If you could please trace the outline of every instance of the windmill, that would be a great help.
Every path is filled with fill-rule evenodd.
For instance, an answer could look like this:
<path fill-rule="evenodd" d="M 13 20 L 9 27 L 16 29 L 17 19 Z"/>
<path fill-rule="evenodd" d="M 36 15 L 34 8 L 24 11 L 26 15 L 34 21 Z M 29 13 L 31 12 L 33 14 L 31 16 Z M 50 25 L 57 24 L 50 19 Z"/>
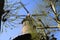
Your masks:
<path fill-rule="evenodd" d="M 35 17 L 40 16 L 44 16 L 44 14 L 34 14 L 30 15 L 29 12 L 24 6 L 22 2 L 19 2 L 26 11 L 27 13 L 27 15 L 13 15 L 19 17 L 24 17 L 22 16 L 27 17 L 31 16 L 29 17 L 33 17 L 37 16 Z M 38 18 L 38 20 L 42 23 L 44 27 L 39 29 L 45 29 L 46 31 L 46 28 L 52 28 L 52 27 L 45 27 L 44 23 Z M 24 20 L 24 18 L 19 18 L 22 19 Z M 2 19 L 6 21 L 8 20 Z M 15 25 L 10 24 L 13 26 Z M 11 16 L 13 16 L 12 14 Z M 55 28 L 54 26 L 53 29 L 54 28 Z M 34 20 L 33 19 L 33 21 L 34 21 Z M 23 23 L 24 23 L 24 22 L 23 21 Z M 32 22 L 31 21 L 31 23 L 32 23 Z M 20 22 L 20 24 L 21 24 L 21 23 Z M 56 28 L 57 28 L 58 27 L 56 27 Z M 44 32 L 45 34 L 45 31 Z"/>
<path fill-rule="evenodd" d="M 50 27 L 47 25 L 47 27 L 45 26 L 43 22 L 39 19 L 38 20 L 43 24 L 44 28 L 40 28 L 40 29 L 44 29 L 48 31 L 47 29 L 48 29 L 59 28 L 57 27 L 52 27 L 54 26 Z M 54 8 L 52 4 L 51 3 L 51 7 L 54 13 L 55 12 L 56 13 L 56 9 Z M 38 15 L 34 14 L 31 16 L 37 16 L 35 17 L 40 16 L 41 16 L 41 14 L 39 15 L 40 14 L 36 14 Z M 60 31 L 59 29 L 55 30 L 50 30 L 50 32 Z M 42 14 L 43 16 L 45 15 L 43 14 Z M 29 13 L 28 11 L 27 13 Z M 54 14 L 56 15 L 58 14 Z M 54 11 L 54 9 L 55 9 L 55 10 Z"/>
<path fill-rule="evenodd" d="M 44 23 L 39 19 L 39 20 L 43 25 L 44 26 L 43 29 L 45 29 L 45 30 L 49 28 L 58 28 L 56 27 L 45 27 Z M 28 15 L 26 16 L 29 17 L 30 16 L 29 12 L 24 6 L 21 2 L 20 2 L 23 7 L 26 11 Z M 35 14 L 31 15 L 32 17 L 37 16 L 41 16 L 41 14 L 39 15 L 40 14 L 36 14 L 38 15 Z M 53 31 L 57 31 L 59 30 L 55 30 Z M 43 14 L 42 14 L 43 16 L 45 15 Z M 44 32 L 44 31 L 43 30 L 43 32 Z M 51 32 L 52 32 L 52 31 L 51 30 Z"/>

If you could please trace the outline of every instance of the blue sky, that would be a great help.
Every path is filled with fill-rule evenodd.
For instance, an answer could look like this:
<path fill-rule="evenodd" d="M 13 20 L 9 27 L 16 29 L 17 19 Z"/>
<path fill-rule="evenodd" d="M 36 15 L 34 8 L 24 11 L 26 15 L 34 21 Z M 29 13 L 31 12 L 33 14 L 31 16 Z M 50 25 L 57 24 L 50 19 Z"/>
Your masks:
<path fill-rule="evenodd" d="M 1 24 L 3 29 L 3 32 L 2 33 L 0 33 L 0 40 L 10 40 L 10 38 L 13 38 L 19 35 L 22 35 L 22 27 L 24 26 L 22 24 L 17 24 L 22 21 L 22 19 L 19 19 L 19 18 L 15 20 L 14 20 L 14 23 L 11 22 L 9 21 L 7 21 L 15 18 L 15 16 L 9 17 L 8 20 L 3 24 L 3 22 Z M 36 8 L 37 10 L 41 11 L 41 10 L 44 10 L 40 8 L 40 9 L 38 8 L 37 4 L 39 4 L 39 3 L 44 6 L 45 6 L 44 2 L 42 0 L 39 0 L 37 1 L 37 0 L 19 0 L 17 1 L 17 0 L 15 0 L 13 1 L 13 0 L 8 0 L 8 2 L 7 2 L 8 4 L 7 5 L 13 4 L 15 3 L 21 1 L 23 4 L 27 5 L 25 7 L 28 9 L 29 12 L 30 12 L 30 14 L 33 14 L 34 13 L 34 11 Z M 23 7 L 21 7 L 20 9 L 14 10 L 13 11 L 10 11 L 10 14 L 16 14 L 17 13 L 17 15 L 27 15 L 26 11 L 23 9 Z M 44 21 L 45 20 L 45 18 L 42 18 L 43 22 L 49 25 L 57 25 L 57 23 L 55 21 L 52 21 L 52 20 L 48 22 L 46 22 Z M 16 4 L 16 5 L 14 5 L 14 7 L 11 8 L 10 7 L 4 8 L 4 10 L 10 10 L 10 9 L 15 9 L 15 7 L 21 6 L 20 4 Z M 58 32 L 55 32 L 53 34 L 55 34 L 55 37 L 57 37 L 58 38 L 58 40 L 60 40 L 59 36 L 60 37 L 59 33 L 60 34 L 59 30 Z M 54 14 L 52 14 L 53 12 L 51 12 L 51 14 L 49 14 L 49 16 L 54 17 Z M 14 26 L 11 26 L 11 24 L 14 25 Z M 7 27 L 4 26 L 7 25 Z M 11 28 L 14 28 L 11 30 Z M 16 23 L 16 25 L 14 23 Z M 58 9 L 59 7 L 57 8 Z M 47 19 L 46 20 L 47 21 Z M 14 27 L 14 26 L 16 26 Z M 6 4 L 6 3 L 5 4 Z M 6 6 L 5 6 L 6 7 Z M 44 9 L 45 10 L 45 9 Z M 48 24 L 49 23 L 49 24 Z M 52 23 L 52 24 L 51 24 Z"/>

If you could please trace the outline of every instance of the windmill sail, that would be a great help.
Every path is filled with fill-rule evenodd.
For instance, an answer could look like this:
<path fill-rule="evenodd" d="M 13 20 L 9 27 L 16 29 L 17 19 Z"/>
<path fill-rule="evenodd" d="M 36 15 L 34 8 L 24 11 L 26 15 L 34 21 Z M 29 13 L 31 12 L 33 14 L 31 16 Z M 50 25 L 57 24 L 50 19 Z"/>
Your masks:
<path fill-rule="evenodd" d="M 27 13 L 29 13 L 29 11 L 27 10 L 22 2 L 20 2 L 20 3 Z"/>

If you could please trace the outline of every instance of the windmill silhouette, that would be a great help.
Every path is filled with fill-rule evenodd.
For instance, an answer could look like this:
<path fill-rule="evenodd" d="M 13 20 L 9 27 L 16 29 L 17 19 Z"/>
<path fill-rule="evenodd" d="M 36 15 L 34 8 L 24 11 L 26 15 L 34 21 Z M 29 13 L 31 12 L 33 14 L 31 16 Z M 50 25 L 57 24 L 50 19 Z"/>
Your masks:
<path fill-rule="evenodd" d="M 23 17 L 29 16 L 34 17 L 37 16 L 35 17 L 40 16 L 44 16 L 44 14 L 34 14 L 30 15 L 30 13 L 26 8 L 22 2 L 19 2 L 26 11 L 27 13 L 27 15 L 19 15 L 17 16 L 22 17 L 25 16 Z M 39 19 L 38 19 L 43 25 L 45 28 L 40 28 L 38 29 L 43 29 L 54 28 L 59 28 L 57 27 L 45 27 L 43 22 Z M 4 21 L 8 21 L 6 19 L 2 19 Z M 25 18 L 21 18 L 19 19 L 23 19 Z M 5 17 L 7 15 L 6 13 Z M 9 12 L 9 11 L 8 10 L 8 12 Z M 13 15 L 12 14 L 12 16 L 13 16 Z"/>

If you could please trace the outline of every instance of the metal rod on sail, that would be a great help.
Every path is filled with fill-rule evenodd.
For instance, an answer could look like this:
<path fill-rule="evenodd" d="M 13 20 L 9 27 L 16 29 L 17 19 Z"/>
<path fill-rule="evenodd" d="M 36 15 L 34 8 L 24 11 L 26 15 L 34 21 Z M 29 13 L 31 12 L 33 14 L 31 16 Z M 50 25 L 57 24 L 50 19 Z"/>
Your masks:
<path fill-rule="evenodd" d="M 20 2 L 20 3 L 25 10 L 26 10 L 27 14 L 30 12 L 26 9 L 26 8 L 22 2 Z"/>

